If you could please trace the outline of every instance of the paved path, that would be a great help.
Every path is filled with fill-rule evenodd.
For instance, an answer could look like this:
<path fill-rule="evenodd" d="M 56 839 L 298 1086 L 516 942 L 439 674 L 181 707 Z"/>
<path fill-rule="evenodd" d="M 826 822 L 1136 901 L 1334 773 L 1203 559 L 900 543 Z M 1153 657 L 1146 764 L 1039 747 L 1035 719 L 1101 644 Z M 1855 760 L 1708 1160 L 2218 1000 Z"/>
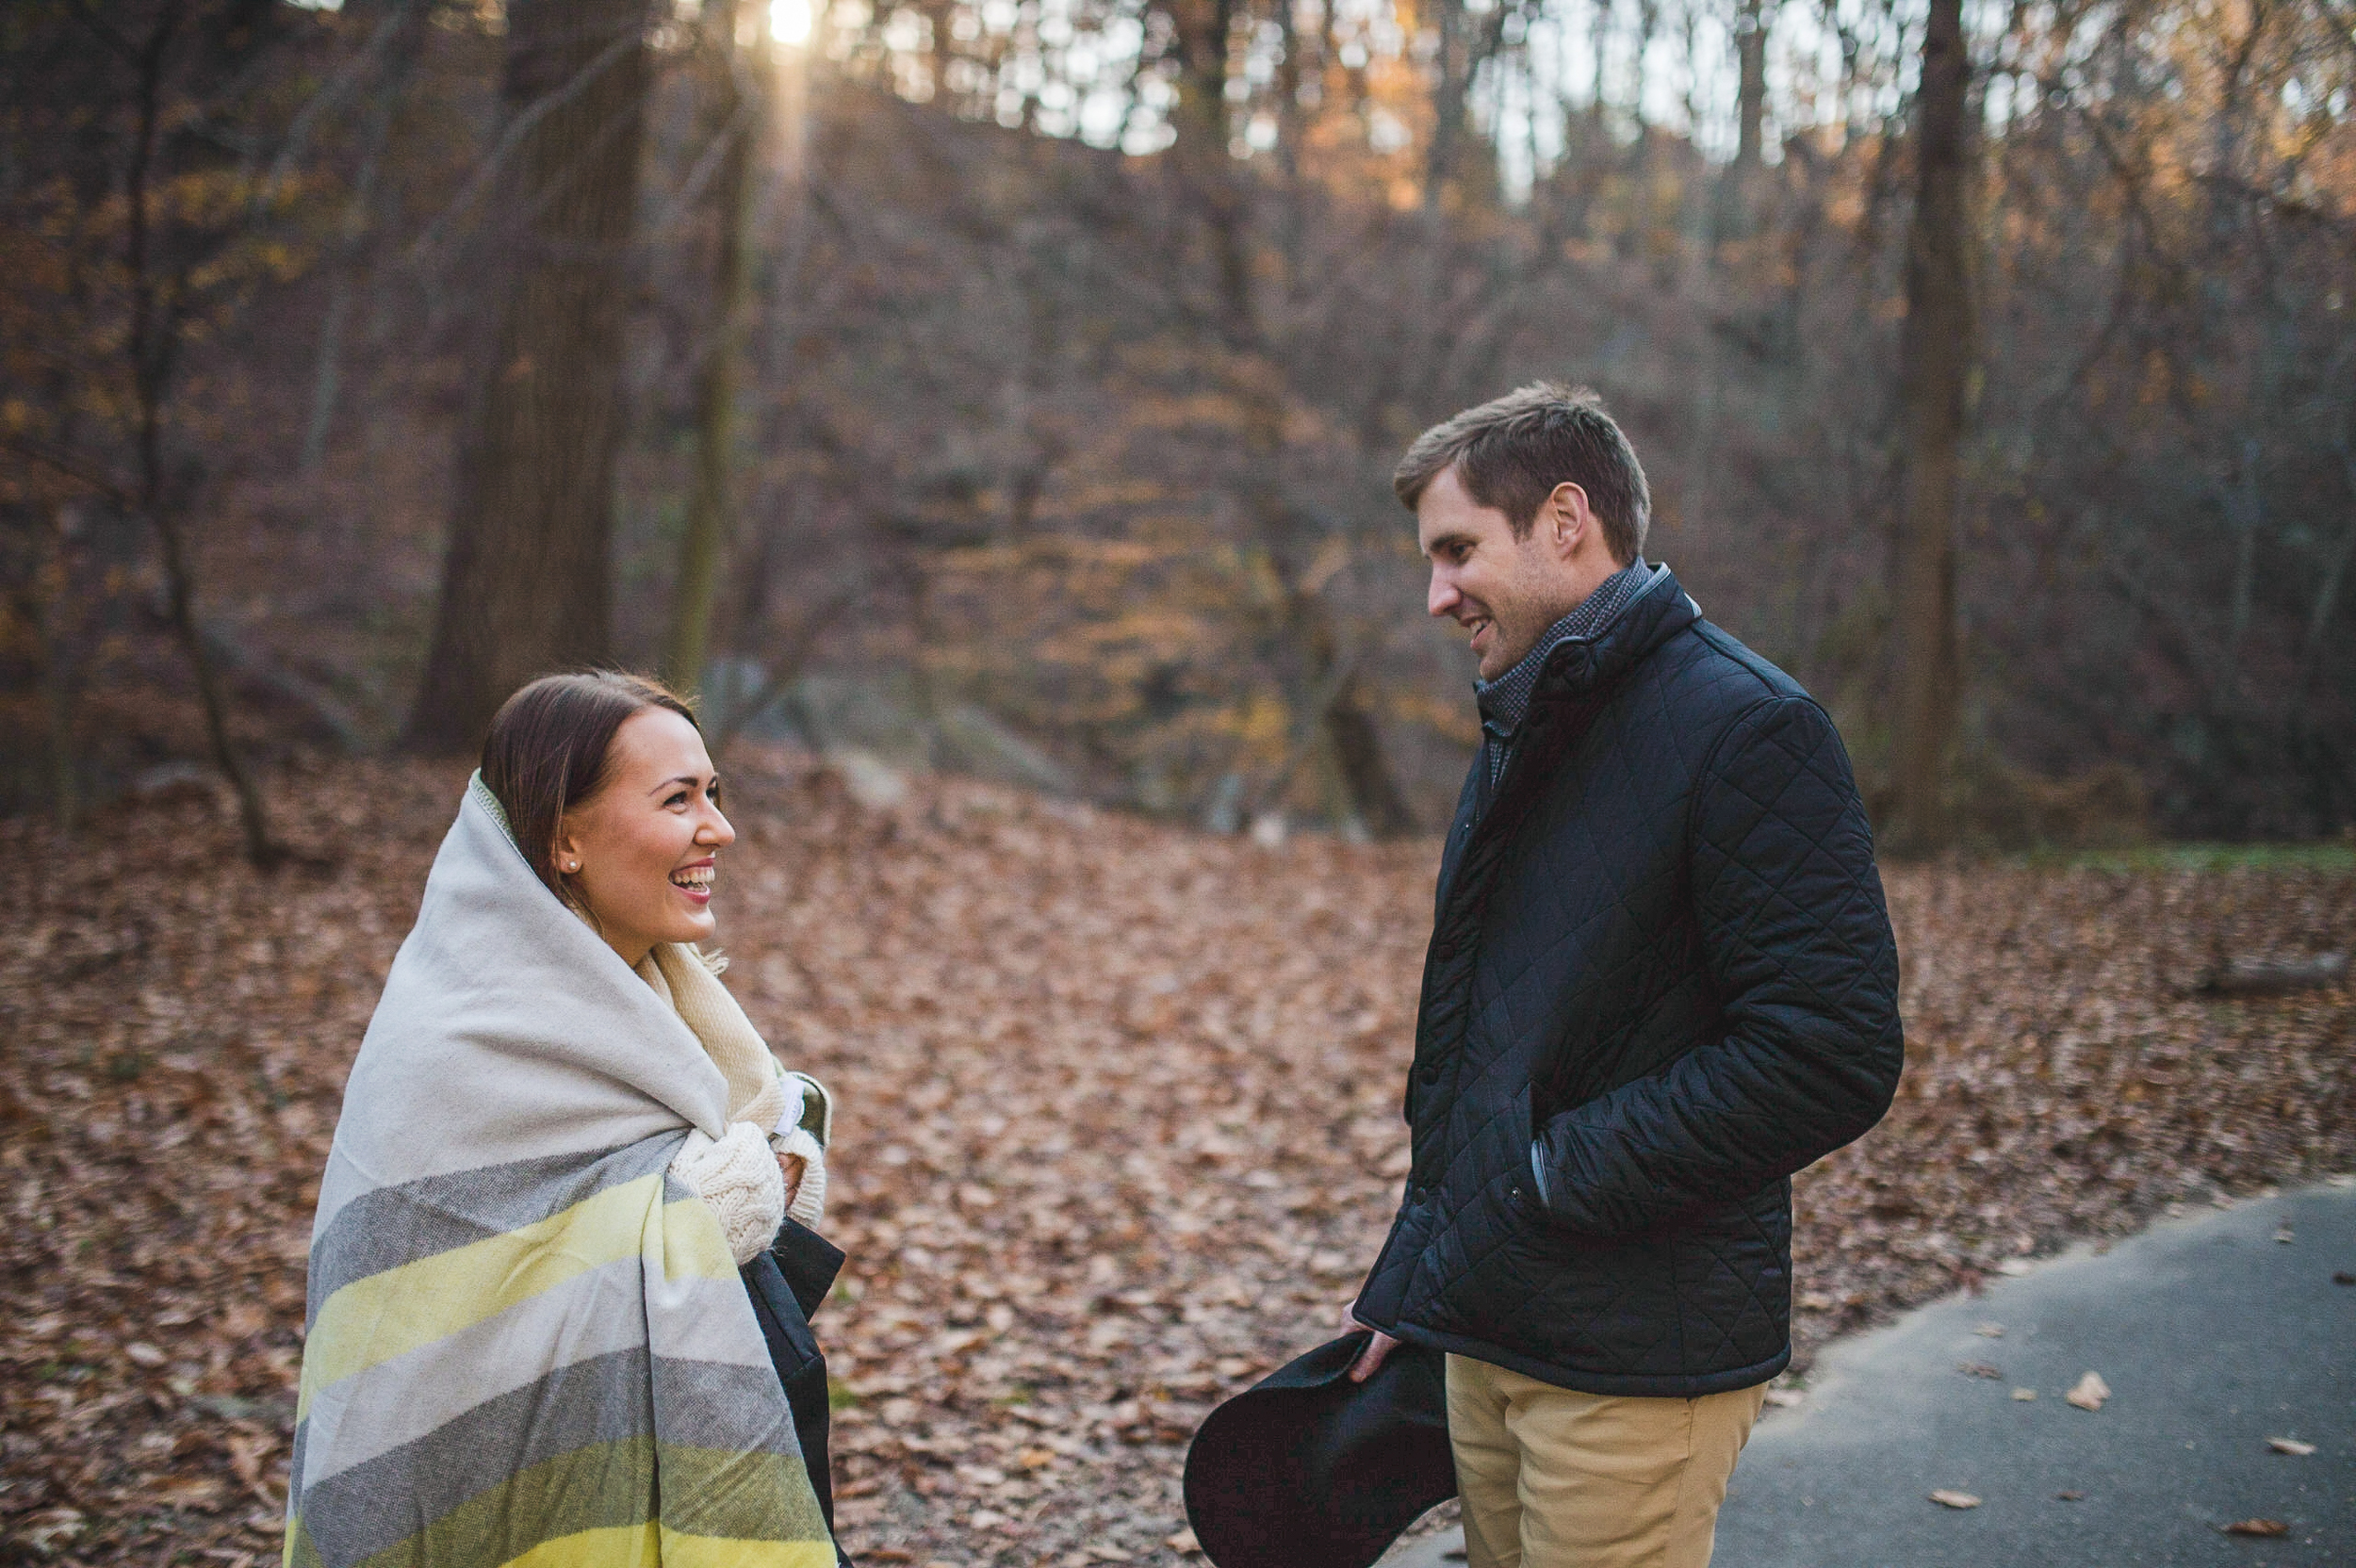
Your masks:
<path fill-rule="evenodd" d="M 1769 1411 L 1744 1454 L 1721 1519 L 1715 1568 L 2343 1568 L 2356 1565 L 2356 1286 L 2334 1284 L 2334 1272 L 2356 1274 L 2356 1184 L 2320 1186 L 2165 1222 L 2100 1254 L 2084 1247 L 1969 1298 L 1951 1298 L 1824 1352 L 1799 1408 Z M 1463 1560 L 1454 1530 L 1399 1551 L 1384 1568 L 1442 1568 Z M 2089 1370 L 2114 1390 L 2099 1413 L 2072 1408 L 2063 1396 Z M 2256 1517 L 2285 1522 L 2289 1533 L 2270 1540 L 2225 1535 L 2221 1526 Z M 1940 1488 L 1979 1496 L 1980 1507 L 1954 1511 L 1927 1499 Z M 2305 1457 L 2270 1450 L 2274 1436 L 2315 1445 Z M 1994 1380 L 1957 1371 L 1967 1362 L 2001 1370 Z"/>

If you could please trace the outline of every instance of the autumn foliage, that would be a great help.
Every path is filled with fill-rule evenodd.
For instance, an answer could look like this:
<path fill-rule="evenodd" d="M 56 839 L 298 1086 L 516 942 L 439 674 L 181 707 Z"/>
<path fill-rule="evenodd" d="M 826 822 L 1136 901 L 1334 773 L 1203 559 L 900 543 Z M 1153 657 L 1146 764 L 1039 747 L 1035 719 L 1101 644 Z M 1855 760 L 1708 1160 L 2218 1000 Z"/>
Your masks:
<path fill-rule="evenodd" d="M 723 858 L 720 908 L 730 986 L 787 1060 L 827 1080 L 843 1102 L 828 1226 L 852 1261 L 819 1325 L 837 1381 L 837 1464 L 846 1544 L 862 1563 L 1171 1561 L 1182 1444 L 1210 1404 L 1333 1331 L 1388 1217 L 1406 1162 L 1399 1109 L 1437 845 L 1217 838 L 973 783 L 924 781 L 897 807 L 871 809 L 799 754 L 756 751 L 733 767 L 739 845 Z M 0 1558 L 29 1562 L 250 1562 L 276 1557 L 311 1206 L 347 1070 L 463 780 L 450 768 L 341 763 L 275 776 L 271 795 L 301 861 L 264 875 L 240 859 L 233 822 L 204 793 L 112 809 L 69 857 L 37 823 L 0 825 L 0 877 L 25 922 L 0 956 Z M 1889 884 L 1905 956 L 1910 1068 L 1888 1121 L 1798 1181 L 1800 1347 L 2081 1237 L 2119 1233 L 2165 1208 L 2356 1167 L 2356 1011 L 2344 986 L 2267 999 L 2204 999 L 2194 988 L 2222 956 L 2296 958 L 2344 948 L 2356 915 L 2356 871 L 2328 861 L 2300 870 L 1900 869 Z"/>

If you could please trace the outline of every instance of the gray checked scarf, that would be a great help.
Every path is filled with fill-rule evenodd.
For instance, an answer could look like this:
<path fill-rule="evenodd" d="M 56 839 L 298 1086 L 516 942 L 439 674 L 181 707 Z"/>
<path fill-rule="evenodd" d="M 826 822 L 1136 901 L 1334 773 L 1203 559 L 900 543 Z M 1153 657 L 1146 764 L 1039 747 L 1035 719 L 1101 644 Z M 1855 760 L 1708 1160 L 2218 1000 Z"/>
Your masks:
<path fill-rule="evenodd" d="M 1537 682 L 1551 651 L 1567 641 L 1592 638 L 1606 629 L 1650 580 L 1657 569 L 1640 560 L 1608 577 L 1587 598 L 1552 625 L 1522 659 L 1493 681 L 1476 681 L 1476 694 L 1482 720 L 1488 783 L 1493 790 L 1499 780 Z"/>

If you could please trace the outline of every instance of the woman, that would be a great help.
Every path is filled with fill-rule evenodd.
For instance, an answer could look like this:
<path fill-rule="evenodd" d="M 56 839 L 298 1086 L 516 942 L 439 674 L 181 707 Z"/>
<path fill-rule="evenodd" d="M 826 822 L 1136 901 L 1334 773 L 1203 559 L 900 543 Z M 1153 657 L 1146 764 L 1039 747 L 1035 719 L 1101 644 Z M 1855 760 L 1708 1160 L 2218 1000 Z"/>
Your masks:
<path fill-rule="evenodd" d="M 818 1085 L 782 1070 L 693 945 L 714 935 L 712 896 L 719 855 L 734 839 L 692 710 L 653 681 L 602 673 L 548 677 L 520 690 L 499 711 L 352 1071 L 315 1221 L 286 1554 L 287 1564 L 412 1563 L 441 1568 L 687 1562 L 831 1568 L 837 1560 L 771 1350 L 777 1326 L 748 1296 L 739 1266 L 760 1266 L 785 1218 L 818 1219 L 830 1107 Z"/>

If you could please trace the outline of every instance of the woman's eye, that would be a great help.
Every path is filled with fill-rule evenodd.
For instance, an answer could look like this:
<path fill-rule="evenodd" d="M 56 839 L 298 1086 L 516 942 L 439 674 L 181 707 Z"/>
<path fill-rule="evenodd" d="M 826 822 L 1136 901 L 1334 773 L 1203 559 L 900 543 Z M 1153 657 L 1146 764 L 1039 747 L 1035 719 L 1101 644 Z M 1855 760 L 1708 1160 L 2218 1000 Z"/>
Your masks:
<path fill-rule="evenodd" d="M 670 807 L 682 806 L 688 801 L 687 792 L 681 791 L 675 793 L 666 800 L 665 805 Z"/>

